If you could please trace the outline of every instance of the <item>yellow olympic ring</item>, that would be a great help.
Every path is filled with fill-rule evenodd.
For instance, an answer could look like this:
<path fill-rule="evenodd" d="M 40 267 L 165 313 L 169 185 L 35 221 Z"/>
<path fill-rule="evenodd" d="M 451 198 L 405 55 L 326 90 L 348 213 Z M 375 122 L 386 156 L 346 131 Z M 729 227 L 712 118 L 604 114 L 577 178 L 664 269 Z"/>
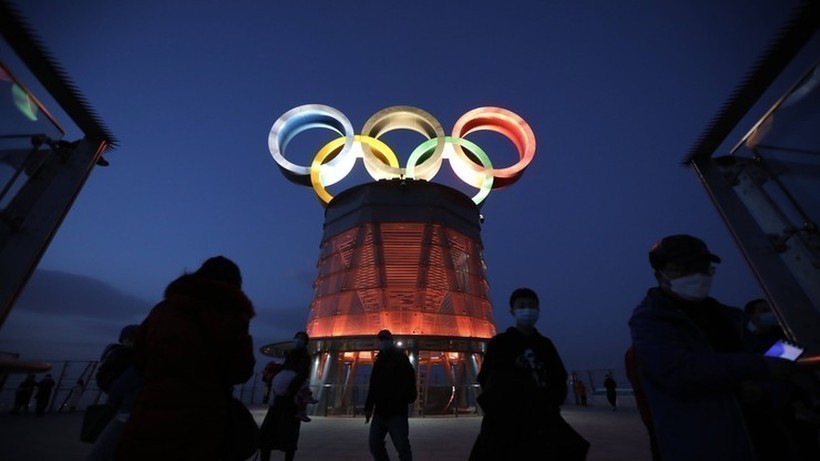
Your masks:
<path fill-rule="evenodd" d="M 333 160 L 340 152 L 346 141 L 346 137 L 340 137 L 329 142 L 319 150 L 310 167 L 310 177 L 312 186 L 320 199 L 324 204 L 328 204 L 334 197 L 326 190 L 326 186 L 334 184 L 323 181 L 321 169 L 328 162 Z M 371 155 L 378 159 L 381 163 L 393 168 L 399 168 L 399 161 L 392 149 L 380 140 L 369 136 L 355 135 L 353 146 L 348 155 L 353 159 L 368 156 L 364 152 L 366 145 Z M 389 177 L 377 178 L 373 179 L 389 179 Z"/>

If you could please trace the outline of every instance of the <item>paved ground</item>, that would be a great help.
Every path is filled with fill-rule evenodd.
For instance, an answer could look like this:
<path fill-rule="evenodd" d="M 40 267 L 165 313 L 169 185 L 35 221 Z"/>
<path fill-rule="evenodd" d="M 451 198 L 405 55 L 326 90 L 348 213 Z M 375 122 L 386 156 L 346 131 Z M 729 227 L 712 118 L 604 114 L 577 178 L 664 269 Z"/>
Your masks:
<path fill-rule="evenodd" d="M 0 414 L 0 461 L 52 460 L 71 461 L 83 459 L 91 447 L 78 441 L 82 413 L 68 414 L 48 414 L 40 418 L 29 415 Z M 563 412 L 565 419 L 592 444 L 588 461 L 648 461 L 650 457 L 644 429 L 636 411 L 628 398 L 623 398 L 620 411 L 614 412 L 602 406 L 579 407 L 567 406 Z M 314 417 L 313 422 L 303 424 L 297 456 L 298 461 L 343 461 L 371 459 L 367 449 L 367 427 L 363 418 L 329 417 Z M 410 435 L 415 461 L 465 461 L 481 424 L 481 417 L 461 417 L 410 418 Z M 264 415 L 265 407 L 254 407 L 253 411 L 259 423 Z M 394 450 L 388 441 L 389 453 L 396 459 Z M 281 453 L 275 451 L 273 460 L 282 459 Z"/>

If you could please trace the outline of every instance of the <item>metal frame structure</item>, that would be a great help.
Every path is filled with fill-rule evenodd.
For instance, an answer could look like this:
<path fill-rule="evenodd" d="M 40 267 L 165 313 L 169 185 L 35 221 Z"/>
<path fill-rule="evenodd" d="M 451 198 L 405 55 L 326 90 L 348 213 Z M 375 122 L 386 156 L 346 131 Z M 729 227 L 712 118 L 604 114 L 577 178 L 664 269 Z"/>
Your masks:
<path fill-rule="evenodd" d="M 724 156 L 718 151 L 731 133 L 750 113 L 774 82 L 780 78 L 810 42 L 817 41 L 820 24 L 820 2 L 806 1 L 796 10 L 788 23 L 713 120 L 682 163 L 692 167 L 712 200 L 763 289 L 784 330 L 790 338 L 806 349 L 805 362 L 820 361 L 820 235 L 817 222 L 820 217 L 810 215 L 778 177 L 779 173 L 767 165 L 766 155 L 758 148 L 768 126 L 788 98 L 795 96 L 797 91 L 817 93 L 816 80 L 820 68 L 817 63 L 788 91 L 763 114 L 741 140 Z M 800 149 L 804 154 L 820 156 L 820 143 Z M 809 112 L 807 117 L 814 117 L 812 130 L 816 132 L 817 116 Z"/>
<path fill-rule="evenodd" d="M 102 155 L 117 145 L 117 140 L 94 112 L 75 86 L 25 22 L 17 10 L 5 1 L 0 1 L 0 33 L 7 44 L 71 120 L 84 133 L 81 139 L 69 142 L 44 133 L 1 133 L 3 142 L 12 139 L 22 139 L 30 145 L 22 150 L 18 145 L 13 150 L 0 145 L 0 154 L 12 157 L 22 155 L 17 174 L 11 179 L 19 182 L 14 188 L 3 186 L 4 193 L 13 191 L 0 210 L 0 327 L 5 321 L 17 297 L 25 285 L 94 166 L 107 164 Z M 49 113 L 21 83 L 24 98 L 45 114 Z"/>

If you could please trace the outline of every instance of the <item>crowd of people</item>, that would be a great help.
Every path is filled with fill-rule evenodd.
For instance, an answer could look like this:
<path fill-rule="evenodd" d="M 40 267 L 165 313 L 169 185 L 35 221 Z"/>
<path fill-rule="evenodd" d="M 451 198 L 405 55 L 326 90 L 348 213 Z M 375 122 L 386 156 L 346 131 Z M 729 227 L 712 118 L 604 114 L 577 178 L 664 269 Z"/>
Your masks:
<path fill-rule="evenodd" d="M 751 300 L 743 310 L 727 306 L 709 296 L 715 265 L 721 261 L 700 239 L 687 235 L 671 235 L 656 242 L 649 251 L 649 263 L 657 283 L 637 306 L 628 321 L 632 342 L 625 358 L 626 370 L 646 432 L 653 460 L 746 461 L 817 460 L 820 393 L 816 375 L 796 362 L 766 353 L 773 343 L 788 339 L 766 299 Z M 263 461 L 271 460 L 273 451 L 282 451 L 285 460 L 294 461 L 302 422 L 311 422 L 306 406 L 317 402 L 308 386 L 311 367 L 308 333 L 298 331 L 283 362 L 272 362 L 264 368 L 265 402 L 271 404 L 259 429 L 253 422 L 244 434 L 235 434 L 247 409 L 233 398 L 233 386 L 246 382 L 254 373 L 255 357 L 248 324 L 255 314 L 253 305 L 243 291 L 240 268 L 229 259 L 219 256 L 206 260 L 199 269 L 170 282 L 162 299 L 141 324 L 123 327 L 118 342 L 105 347 L 95 379 L 99 388 L 106 392 L 111 413 L 87 459 L 94 461 L 164 459 L 230 460 L 247 458 L 247 445 Z M 477 401 L 483 413 L 480 431 L 469 454 L 469 460 L 528 459 L 585 460 L 591 444 L 561 417 L 561 409 L 571 388 L 577 406 L 588 406 L 587 385 L 575 374 L 569 375 L 553 342 L 535 327 L 542 309 L 536 291 L 521 287 L 510 294 L 509 311 L 515 325 L 489 340 L 477 378 L 481 391 Z M 390 330 L 381 330 L 375 336 L 378 352 L 373 363 L 364 410 L 365 423 L 369 425 L 368 447 L 374 460 L 389 460 L 385 444 L 388 434 L 401 461 L 412 460 L 408 418 L 417 394 L 416 372 L 406 352 L 397 346 Z M 31 374 L 17 388 L 12 413 L 27 412 L 33 396 L 37 415 L 43 415 L 56 384 L 49 374 L 38 382 Z M 618 385 L 610 372 L 601 383 L 610 409 L 618 410 Z M 73 411 L 77 402 L 70 397 L 65 400 Z M 86 384 L 81 381 L 75 387 L 80 395 Z"/>

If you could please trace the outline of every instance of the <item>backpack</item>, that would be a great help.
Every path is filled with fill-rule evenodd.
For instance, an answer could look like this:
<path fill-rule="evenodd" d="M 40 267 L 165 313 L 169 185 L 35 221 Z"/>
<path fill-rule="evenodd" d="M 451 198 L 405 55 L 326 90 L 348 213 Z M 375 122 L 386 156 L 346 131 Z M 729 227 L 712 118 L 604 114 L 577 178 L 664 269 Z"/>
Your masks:
<path fill-rule="evenodd" d="M 133 364 L 131 352 L 129 349 L 119 344 L 114 344 L 109 346 L 103 354 L 100 364 L 95 375 L 96 383 L 99 389 L 107 393 L 109 392 L 114 381 L 129 367 Z"/>

